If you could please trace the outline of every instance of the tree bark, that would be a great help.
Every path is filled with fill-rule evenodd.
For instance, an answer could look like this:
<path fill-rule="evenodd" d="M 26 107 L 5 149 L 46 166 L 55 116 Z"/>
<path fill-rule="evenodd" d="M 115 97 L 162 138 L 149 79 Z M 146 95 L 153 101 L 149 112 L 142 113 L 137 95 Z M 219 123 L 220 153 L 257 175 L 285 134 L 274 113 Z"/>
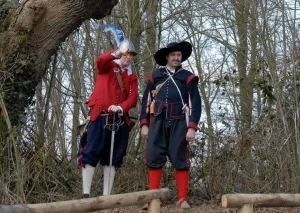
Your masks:
<path fill-rule="evenodd" d="M 45 73 L 50 56 L 54 54 L 59 46 L 71 32 L 81 25 L 83 21 L 91 18 L 100 19 L 110 14 L 113 7 L 117 4 L 117 0 L 55 0 L 50 1 L 42 0 L 28 0 L 11 13 L 6 11 L 11 11 L 12 5 L 0 4 L 0 17 L 1 21 L 0 30 L 0 87 L 4 94 L 4 100 L 11 120 L 14 125 L 18 124 L 20 116 L 24 111 L 24 108 L 30 104 L 35 92 L 35 88 L 42 78 Z"/>

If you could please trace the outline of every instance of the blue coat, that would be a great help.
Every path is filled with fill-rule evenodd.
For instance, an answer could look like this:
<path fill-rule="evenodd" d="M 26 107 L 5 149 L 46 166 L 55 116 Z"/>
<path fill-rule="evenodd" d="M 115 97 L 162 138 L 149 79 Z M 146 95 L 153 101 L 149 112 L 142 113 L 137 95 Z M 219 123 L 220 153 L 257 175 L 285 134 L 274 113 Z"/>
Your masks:
<path fill-rule="evenodd" d="M 193 128 L 197 130 L 197 126 L 199 122 L 201 114 L 201 101 L 200 94 L 198 88 L 198 77 L 189 71 L 177 67 L 173 76 L 173 78 L 177 85 L 178 90 L 172 80 L 169 77 L 167 69 L 164 67 L 156 70 L 151 74 L 148 77 L 147 87 L 146 88 L 142 100 L 142 106 L 140 120 L 140 125 L 149 125 L 149 121 L 150 117 L 149 108 L 151 103 L 153 99 L 152 91 L 161 83 L 165 82 L 158 93 L 155 99 L 155 105 L 154 116 L 161 114 L 163 110 L 166 111 L 166 119 L 180 119 L 185 118 L 185 114 L 183 113 L 183 109 L 182 98 L 184 103 L 189 107 L 189 120 L 188 127 Z M 182 97 L 181 99 L 178 89 L 179 89 Z"/>

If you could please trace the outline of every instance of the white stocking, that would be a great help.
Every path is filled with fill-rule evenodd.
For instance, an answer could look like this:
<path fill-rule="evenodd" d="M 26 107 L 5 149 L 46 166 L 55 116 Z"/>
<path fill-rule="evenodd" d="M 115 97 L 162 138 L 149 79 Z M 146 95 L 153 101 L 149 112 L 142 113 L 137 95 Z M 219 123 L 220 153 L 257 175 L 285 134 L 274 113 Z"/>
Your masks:
<path fill-rule="evenodd" d="M 84 169 L 83 167 L 82 169 L 82 173 L 83 189 L 83 194 L 90 194 L 92 181 L 95 169 L 96 168 L 88 164 L 86 164 Z"/>

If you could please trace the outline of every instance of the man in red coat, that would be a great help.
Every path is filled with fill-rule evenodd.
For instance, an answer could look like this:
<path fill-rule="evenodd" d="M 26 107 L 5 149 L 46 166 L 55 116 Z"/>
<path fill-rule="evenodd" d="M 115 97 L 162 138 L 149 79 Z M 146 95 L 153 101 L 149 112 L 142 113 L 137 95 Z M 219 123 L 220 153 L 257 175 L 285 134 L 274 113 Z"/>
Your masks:
<path fill-rule="evenodd" d="M 123 158 L 126 154 L 131 122 L 127 111 L 136 106 L 138 98 L 138 82 L 136 74 L 132 70 L 131 64 L 133 57 L 137 54 L 133 45 L 130 40 L 124 40 L 121 44 L 118 50 L 104 53 L 97 58 L 96 65 L 97 76 L 94 91 L 87 102 L 87 106 L 90 107 L 90 123 L 87 132 L 87 142 L 84 147 L 80 147 L 80 155 L 78 159 L 78 163 L 82 167 L 83 189 L 83 193 L 84 197 L 89 197 L 94 170 L 98 162 L 103 166 L 104 181 L 103 190 L 103 195 L 109 195 L 111 191 L 114 179 L 116 168 L 120 167 L 123 162 Z M 112 133 L 108 127 L 112 122 L 112 114 L 118 114 L 116 123 L 118 123 L 119 129 L 115 132 L 115 136 L 112 162 L 113 168 L 110 168 L 110 155 L 111 137 Z M 128 45 L 121 45 L 125 43 L 126 41 Z M 118 84 L 121 80 L 122 85 Z M 116 76 L 119 75 L 119 81 Z M 109 169 L 112 169 L 111 174 Z M 124 91 L 121 90 L 123 86 Z"/>

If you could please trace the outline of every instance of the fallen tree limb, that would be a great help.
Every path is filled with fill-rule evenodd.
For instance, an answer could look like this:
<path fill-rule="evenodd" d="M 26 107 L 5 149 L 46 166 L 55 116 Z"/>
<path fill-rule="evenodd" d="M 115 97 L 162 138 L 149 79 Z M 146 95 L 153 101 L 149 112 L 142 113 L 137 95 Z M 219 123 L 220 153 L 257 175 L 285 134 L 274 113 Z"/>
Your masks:
<path fill-rule="evenodd" d="M 57 202 L 48 203 L 34 204 L 11 205 L 11 206 L 0 205 L 0 213 L 80 213 L 89 212 L 106 209 L 123 207 L 127 206 L 136 205 L 140 205 L 148 203 L 153 199 L 157 199 L 166 200 L 169 198 L 169 189 L 165 188 L 163 189 L 153 190 L 136 192 L 123 194 L 119 194 L 107 196 L 101 196 L 93 198 L 88 198 L 82 199 Z"/>

